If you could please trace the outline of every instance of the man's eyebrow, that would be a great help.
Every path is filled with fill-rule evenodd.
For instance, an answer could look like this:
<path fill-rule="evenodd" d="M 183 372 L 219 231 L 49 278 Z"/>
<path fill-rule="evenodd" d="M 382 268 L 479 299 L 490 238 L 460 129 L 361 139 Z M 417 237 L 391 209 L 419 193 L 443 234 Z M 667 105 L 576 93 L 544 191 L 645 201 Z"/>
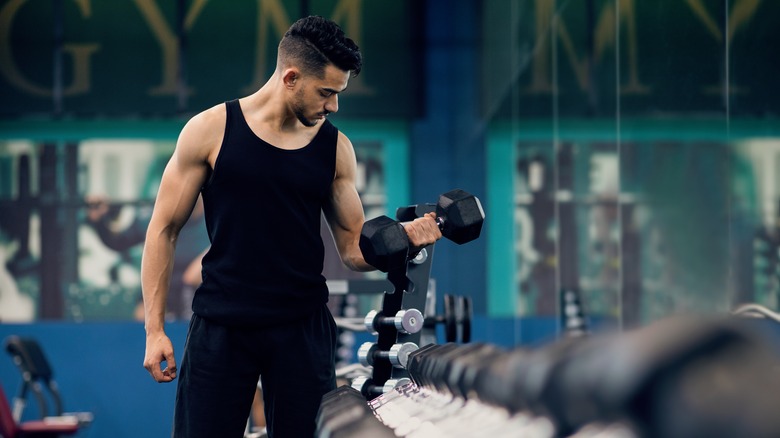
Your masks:
<path fill-rule="evenodd" d="M 347 89 L 345 88 L 341 90 L 337 90 L 329 88 L 324 87 L 322 90 L 327 92 L 337 94 L 342 92 Z"/>

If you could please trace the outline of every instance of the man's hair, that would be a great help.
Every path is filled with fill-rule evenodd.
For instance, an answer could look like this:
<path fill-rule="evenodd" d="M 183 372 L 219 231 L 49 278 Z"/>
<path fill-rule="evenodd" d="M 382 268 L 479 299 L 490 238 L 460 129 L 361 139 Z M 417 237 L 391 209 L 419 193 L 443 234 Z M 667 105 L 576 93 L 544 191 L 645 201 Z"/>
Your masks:
<path fill-rule="evenodd" d="M 362 66 L 362 56 L 358 47 L 353 40 L 345 36 L 344 32 L 336 23 L 318 16 L 309 16 L 298 20 L 286 32 L 279 45 L 279 64 L 285 66 L 294 65 L 300 68 L 303 73 L 312 74 L 318 77 L 323 77 L 325 68 L 328 64 L 332 64 L 344 71 L 350 71 L 353 77 L 358 75 Z"/>

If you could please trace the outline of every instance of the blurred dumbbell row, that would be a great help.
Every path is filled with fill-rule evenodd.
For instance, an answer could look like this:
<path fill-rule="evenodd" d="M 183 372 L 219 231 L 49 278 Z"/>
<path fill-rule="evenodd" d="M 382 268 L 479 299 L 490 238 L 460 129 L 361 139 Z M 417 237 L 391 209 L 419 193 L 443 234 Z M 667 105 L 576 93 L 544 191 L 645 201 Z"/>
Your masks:
<path fill-rule="evenodd" d="M 780 417 L 774 412 L 780 400 L 780 380 L 777 351 L 755 327 L 741 320 L 714 318 L 679 317 L 668 319 L 634 331 L 561 339 L 541 347 L 506 349 L 486 343 L 426 345 L 409 353 L 405 362 L 410 381 L 388 381 L 381 390 L 384 394 L 372 399 L 359 417 L 383 431 L 406 437 L 463 437 L 484 436 L 569 437 L 775 437 L 780 436 Z M 330 428 L 327 436 L 384 436 L 379 434 L 340 434 L 340 428 Z"/>

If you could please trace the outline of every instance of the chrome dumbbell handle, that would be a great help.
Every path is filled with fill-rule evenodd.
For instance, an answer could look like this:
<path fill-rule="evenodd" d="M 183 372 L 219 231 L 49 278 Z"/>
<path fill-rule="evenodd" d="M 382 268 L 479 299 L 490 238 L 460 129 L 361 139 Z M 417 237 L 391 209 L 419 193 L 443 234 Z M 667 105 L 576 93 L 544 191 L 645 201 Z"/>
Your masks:
<path fill-rule="evenodd" d="M 366 342 L 358 349 L 358 358 L 361 364 L 365 366 L 373 366 L 376 359 L 387 360 L 395 367 L 400 368 L 406 368 L 409 354 L 418 349 L 417 344 L 410 342 L 399 344 L 395 344 L 387 351 L 381 351 L 376 343 Z"/>
<path fill-rule="evenodd" d="M 409 334 L 413 334 L 422 330 L 424 323 L 424 318 L 421 312 L 416 309 L 404 309 L 397 311 L 394 317 L 387 317 L 375 310 L 370 311 L 366 316 L 364 320 L 364 324 L 367 330 L 374 335 L 376 335 L 380 326 L 385 325 L 394 326 L 400 333 Z"/>

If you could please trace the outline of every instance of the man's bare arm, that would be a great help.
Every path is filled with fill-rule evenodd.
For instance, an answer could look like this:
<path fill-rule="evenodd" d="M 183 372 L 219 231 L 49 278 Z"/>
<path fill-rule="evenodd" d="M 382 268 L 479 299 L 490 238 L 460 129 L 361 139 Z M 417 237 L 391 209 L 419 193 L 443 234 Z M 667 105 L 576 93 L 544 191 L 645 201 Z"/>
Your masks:
<path fill-rule="evenodd" d="M 336 247 L 345 266 L 354 271 L 370 271 L 376 269 L 365 262 L 359 247 L 359 239 L 364 219 L 363 206 L 355 186 L 356 164 L 356 159 L 353 146 L 347 137 L 339 132 L 337 148 L 336 165 L 336 174 L 333 181 L 329 203 L 325 207 L 324 212 L 334 238 Z"/>
<path fill-rule="evenodd" d="M 173 264 L 176 241 L 180 231 L 190 215 L 207 176 L 212 156 L 217 149 L 224 129 L 224 110 L 216 107 L 194 117 L 184 127 L 177 142 L 176 148 L 164 171 L 151 220 L 147 231 L 142 260 L 141 272 L 142 290 L 144 305 L 146 337 L 146 350 L 144 366 L 157 382 L 168 382 L 175 378 L 176 366 L 172 345 L 164 330 L 165 308 Z M 168 367 L 162 371 L 160 365 L 164 360 Z"/>
<path fill-rule="evenodd" d="M 350 269 L 356 271 L 369 271 L 377 269 L 366 262 L 359 247 L 360 233 L 365 219 L 361 202 L 355 186 L 356 164 L 356 159 L 353 146 L 346 136 L 340 133 L 337 148 L 336 175 L 333 183 L 330 201 L 325 210 L 325 214 L 331 229 L 338 250 L 343 263 Z M 403 225 L 412 248 L 421 248 L 434 242 L 442 237 L 441 233 L 435 221 L 435 213 L 430 213 Z"/>

